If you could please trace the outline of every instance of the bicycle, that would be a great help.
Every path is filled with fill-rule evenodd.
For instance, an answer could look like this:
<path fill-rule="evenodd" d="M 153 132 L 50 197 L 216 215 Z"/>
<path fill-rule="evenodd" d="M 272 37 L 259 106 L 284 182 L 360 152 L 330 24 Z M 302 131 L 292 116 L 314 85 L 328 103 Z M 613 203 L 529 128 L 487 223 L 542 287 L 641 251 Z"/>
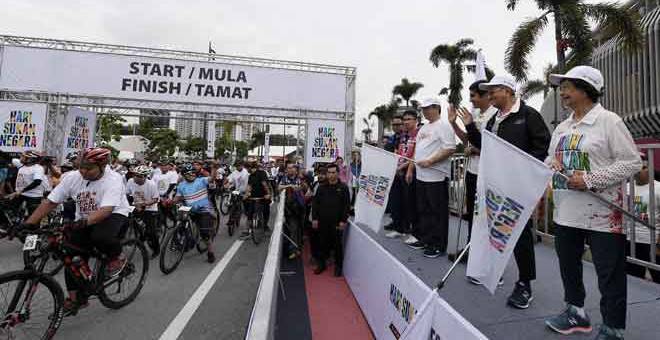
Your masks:
<path fill-rule="evenodd" d="M 242 204 L 241 195 L 238 190 L 235 190 L 230 193 L 230 197 L 226 200 L 229 202 L 228 210 L 229 208 L 229 217 L 227 223 L 227 227 L 229 236 L 233 236 L 234 230 L 240 226 L 240 221 L 242 214 Z"/>
<path fill-rule="evenodd" d="M 78 293 L 78 301 L 86 301 L 89 297 L 97 296 L 102 305 L 111 309 L 119 309 L 134 301 L 144 285 L 149 266 L 146 250 L 138 240 L 130 239 L 121 242 L 122 252 L 126 255 L 127 263 L 115 276 L 108 276 L 105 269 L 110 259 L 96 249 L 81 249 L 67 242 L 67 233 L 65 228 L 50 229 L 20 232 L 25 234 L 24 252 L 30 252 L 38 249 L 41 254 L 54 254 L 63 261 L 66 267 L 80 283 L 81 289 Z M 0 275 L 0 300 L 0 338 L 7 339 L 21 338 L 52 339 L 57 331 L 63 318 L 64 293 L 62 287 L 52 276 L 44 272 L 46 261 L 34 261 L 24 269 L 10 272 Z M 92 271 L 87 261 L 80 259 L 87 257 L 95 260 Z M 132 289 L 126 289 L 136 277 L 137 281 Z M 43 295 L 46 304 L 40 299 Z M 40 289 L 42 285 L 46 289 Z M 124 290 L 128 294 L 122 294 Z"/>
<path fill-rule="evenodd" d="M 22 223 L 25 217 L 26 213 L 24 205 L 16 206 L 16 203 L 14 201 L 7 199 L 0 199 L 0 210 L 3 212 L 0 215 L 0 239 L 7 237 L 12 239 L 19 230 Z"/>
<path fill-rule="evenodd" d="M 169 231 L 162 244 L 159 259 L 159 265 L 161 272 L 167 275 L 174 271 L 178 266 L 182 260 L 185 253 L 194 248 L 201 254 L 208 250 L 209 240 L 213 240 L 217 234 L 218 224 L 216 223 L 209 236 L 208 240 L 203 239 L 200 233 L 199 226 L 192 221 L 192 208 L 184 205 L 177 207 L 178 215 L 175 227 Z M 169 260 L 168 255 L 174 256 Z"/>
<path fill-rule="evenodd" d="M 225 216 L 229 214 L 230 210 L 231 200 L 232 196 L 232 192 L 223 189 L 220 194 L 218 199 L 216 199 L 216 204 L 218 205 L 217 209 L 219 210 L 221 214 Z"/>
<path fill-rule="evenodd" d="M 244 200 L 253 201 L 252 205 L 253 209 L 252 213 L 252 217 L 248 219 L 248 232 L 255 245 L 258 245 L 264 239 L 265 235 L 265 223 L 263 213 L 263 204 L 258 204 L 266 199 L 262 197 L 253 198 L 249 197 Z"/>

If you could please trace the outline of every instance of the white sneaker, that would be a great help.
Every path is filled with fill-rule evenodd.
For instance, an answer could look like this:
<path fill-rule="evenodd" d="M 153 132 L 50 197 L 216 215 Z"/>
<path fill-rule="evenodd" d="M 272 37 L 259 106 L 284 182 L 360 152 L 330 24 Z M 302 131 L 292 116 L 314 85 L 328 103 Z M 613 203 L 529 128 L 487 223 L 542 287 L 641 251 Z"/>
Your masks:
<path fill-rule="evenodd" d="M 412 235 L 411 235 L 403 242 L 408 245 L 413 244 L 419 241 L 417 238 Z"/>
<path fill-rule="evenodd" d="M 467 280 L 471 283 L 475 285 L 480 285 L 484 284 L 478 279 L 470 276 L 467 276 Z M 504 282 L 503 279 L 504 278 L 500 278 L 497 284 L 497 286 L 502 286 Z"/>
<path fill-rule="evenodd" d="M 396 231 L 390 231 L 392 232 L 388 232 L 385 236 L 389 238 L 398 238 L 404 235 Z"/>

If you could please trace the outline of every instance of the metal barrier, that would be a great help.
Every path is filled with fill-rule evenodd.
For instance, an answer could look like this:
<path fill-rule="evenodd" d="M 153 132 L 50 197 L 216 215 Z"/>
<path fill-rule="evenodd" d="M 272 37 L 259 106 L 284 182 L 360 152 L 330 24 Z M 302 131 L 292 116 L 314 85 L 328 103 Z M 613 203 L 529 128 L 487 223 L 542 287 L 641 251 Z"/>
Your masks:
<path fill-rule="evenodd" d="M 654 165 L 654 151 L 660 148 L 660 144 L 649 144 L 645 145 L 638 145 L 638 149 L 646 151 L 648 162 L 649 183 L 648 184 L 648 203 L 646 216 L 639 216 L 643 219 L 646 220 L 650 228 L 634 221 L 630 218 L 624 218 L 624 222 L 630 250 L 630 254 L 627 258 L 627 262 L 643 266 L 649 269 L 660 270 L 660 265 L 656 263 L 657 256 L 656 252 L 656 248 L 660 242 L 658 242 L 658 233 L 656 229 L 658 222 L 656 218 L 657 210 L 655 196 L 656 191 L 654 177 L 655 168 Z M 534 226 L 538 235 L 554 240 L 554 224 L 552 221 L 552 213 L 553 207 L 551 194 L 547 194 L 544 198 L 542 204 L 538 205 L 533 218 Z M 635 178 L 633 177 L 622 183 L 622 188 L 624 195 L 623 200 L 626 210 L 639 215 L 640 199 L 636 191 Z M 642 260 L 636 257 L 636 247 L 639 243 L 638 235 L 640 231 L 649 234 L 649 261 Z"/>
<path fill-rule="evenodd" d="M 265 262 L 261 280 L 251 315 L 245 339 L 248 340 L 269 340 L 274 339 L 275 322 L 276 318 L 278 295 L 278 289 L 281 283 L 279 274 L 282 244 L 282 232 L 284 217 L 285 192 L 282 192 L 279 199 L 277 213 L 269 245 L 268 253 Z"/>
<path fill-rule="evenodd" d="M 451 157 L 451 177 L 449 189 L 449 194 L 450 210 L 457 214 L 458 216 L 462 216 L 465 212 L 465 204 L 460 203 L 464 203 L 465 197 L 464 191 L 465 187 L 465 171 L 466 173 L 469 159 L 462 154 L 456 154 Z"/>

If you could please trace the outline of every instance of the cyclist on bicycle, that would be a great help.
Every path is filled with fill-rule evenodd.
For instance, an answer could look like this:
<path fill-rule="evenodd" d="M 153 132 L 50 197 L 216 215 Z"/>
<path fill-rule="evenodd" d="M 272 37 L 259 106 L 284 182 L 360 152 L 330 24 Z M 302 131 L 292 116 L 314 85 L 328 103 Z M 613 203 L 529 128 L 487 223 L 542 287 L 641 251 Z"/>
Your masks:
<path fill-rule="evenodd" d="M 76 226 L 68 235 L 68 244 L 74 248 L 85 250 L 94 247 L 109 258 L 106 275 L 115 276 L 122 270 L 126 263 L 126 259 L 123 255 L 120 240 L 120 232 L 126 223 L 129 212 L 129 207 L 123 183 L 122 176 L 106 167 L 110 160 L 111 153 L 109 149 L 101 148 L 91 148 L 85 150 L 81 156 L 79 170 L 64 177 L 62 181 L 40 205 L 25 223 L 32 226 L 36 224 L 59 204 L 63 203 L 67 198 L 72 197 L 76 204 Z M 79 279 L 67 268 L 65 272 L 65 281 L 69 295 L 64 304 L 65 316 L 76 314 L 79 308 L 87 306 L 87 297 L 77 295 L 80 288 Z"/>
<path fill-rule="evenodd" d="M 146 227 L 145 234 L 148 244 L 152 251 L 152 258 L 158 257 L 160 248 L 157 224 L 158 214 L 158 208 L 157 204 L 160 198 L 158 190 L 155 183 L 151 180 L 147 179 L 151 172 L 151 167 L 142 165 L 135 168 L 135 175 L 127 182 L 127 195 L 130 203 L 135 207 L 134 214 L 140 217 L 143 221 Z"/>
<path fill-rule="evenodd" d="M 269 230 L 268 223 L 270 215 L 270 205 L 271 193 L 267 173 L 259 168 L 258 162 L 252 160 L 248 165 L 249 174 L 246 194 L 246 198 L 264 198 L 257 201 L 253 200 L 246 200 L 245 205 L 245 210 L 248 220 L 252 220 L 256 204 L 260 204 L 263 206 L 262 211 L 263 211 L 264 225 L 265 230 Z M 251 235 L 247 230 L 242 233 L 243 237 Z"/>
<path fill-rule="evenodd" d="M 225 185 L 226 190 L 232 188 L 239 191 L 243 195 L 247 190 L 249 175 L 248 171 L 243 167 L 243 163 L 239 160 L 235 162 L 235 169 L 227 178 Z"/>
<path fill-rule="evenodd" d="M 160 173 L 153 174 L 152 180 L 156 183 L 162 204 L 160 205 L 162 217 L 175 221 L 175 217 L 171 209 L 164 205 L 162 203 L 169 199 L 175 191 L 179 178 L 179 176 L 170 163 L 165 160 L 160 160 Z"/>
<path fill-rule="evenodd" d="M 45 174 L 44 168 L 40 163 L 42 156 L 36 151 L 30 150 L 25 152 L 21 156 L 21 163 L 24 165 L 19 169 L 17 174 L 15 192 L 9 195 L 8 198 L 16 200 L 16 206 L 20 206 L 25 201 L 28 214 L 32 214 L 41 202 L 48 179 Z"/>
<path fill-rule="evenodd" d="M 202 238 L 207 241 L 208 245 L 207 255 L 207 259 L 209 263 L 215 262 L 215 256 L 212 247 L 212 239 L 211 234 L 213 226 L 212 222 L 214 218 L 211 213 L 212 211 L 208 197 L 208 177 L 198 177 L 195 168 L 190 164 L 184 164 L 182 171 L 184 181 L 178 184 L 175 198 L 166 202 L 167 205 L 183 202 L 185 206 L 191 207 L 191 219 L 198 225 Z"/>

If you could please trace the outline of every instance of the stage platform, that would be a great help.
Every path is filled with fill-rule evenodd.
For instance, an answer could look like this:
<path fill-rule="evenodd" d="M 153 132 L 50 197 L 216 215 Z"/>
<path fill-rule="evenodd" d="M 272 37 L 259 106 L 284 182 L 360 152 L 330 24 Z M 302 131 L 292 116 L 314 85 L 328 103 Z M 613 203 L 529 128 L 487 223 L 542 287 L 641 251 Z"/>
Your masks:
<path fill-rule="evenodd" d="M 518 310 L 506 306 L 506 300 L 518 275 L 514 260 L 511 260 L 504 275 L 504 284 L 493 296 L 483 287 L 470 284 L 465 279 L 466 264 L 460 264 L 440 292 L 441 296 L 478 329 L 491 339 L 532 339 L 536 340 L 549 339 L 592 339 L 596 335 L 597 327 L 590 335 L 579 335 L 563 336 L 547 329 L 543 321 L 546 317 L 560 313 L 564 307 L 562 286 L 557 258 L 554 249 L 549 246 L 538 242 L 536 249 L 537 278 L 532 285 L 534 300 L 528 310 Z M 660 339 L 660 285 L 629 276 L 628 281 L 628 306 L 626 339 Z M 370 228 L 361 226 L 372 237 L 428 285 L 432 287 L 441 279 L 451 265 L 446 256 L 435 259 L 429 259 L 422 256 L 422 252 L 410 249 L 399 239 L 389 239 L 384 236 L 385 232 L 375 234 Z M 599 310 L 600 295 L 597 286 L 596 274 L 592 264 L 585 261 L 584 272 L 584 280 L 587 293 L 586 308 L 594 326 L 602 323 Z M 451 217 L 450 227 L 456 228 L 459 222 L 458 218 Z M 455 237 L 450 243 L 456 243 Z"/>

